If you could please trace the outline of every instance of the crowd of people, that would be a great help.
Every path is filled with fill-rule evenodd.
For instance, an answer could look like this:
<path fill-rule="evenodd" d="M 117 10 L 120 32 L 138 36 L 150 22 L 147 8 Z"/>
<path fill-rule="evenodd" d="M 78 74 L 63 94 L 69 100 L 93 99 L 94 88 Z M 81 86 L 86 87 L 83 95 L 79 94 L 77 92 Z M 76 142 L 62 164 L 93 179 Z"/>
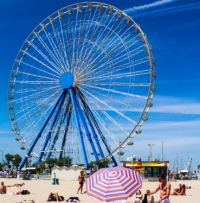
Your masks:
<path fill-rule="evenodd" d="M 186 195 L 186 188 L 191 188 L 184 185 L 186 184 L 179 184 L 179 187 L 174 189 L 173 193 L 169 193 L 171 192 L 171 185 L 166 179 L 165 175 L 164 174 L 160 174 L 159 173 L 158 178 L 159 183 L 155 190 L 149 191 L 151 190 L 146 190 L 146 191 L 143 196 L 141 190 L 138 190 L 135 196 L 135 198 L 136 198 L 134 203 L 170 203 L 169 196 L 172 195 L 176 195 L 181 196 Z M 24 183 L 18 183 L 11 185 L 5 186 L 3 181 L 2 183 L 1 181 L 0 190 L 0 194 L 6 194 L 7 190 L 7 187 L 20 187 L 19 191 L 13 193 L 13 195 L 19 195 L 19 194 L 23 195 L 30 194 L 30 191 L 26 190 L 22 190 L 21 187 L 25 185 Z M 60 201 L 64 201 L 65 199 L 64 197 L 58 194 L 58 192 L 51 192 L 48 196 L 47 201 L 55 201 L 59 202 Z M 80 174 L 77 179 L 79 184 L 78 190 L 77 191 L 77 195 L 80 191 L 81 195 L 83 192 L 83 187 L 85 180 L 83 171 L 81 171 Z M 78 202 L 81 200 L 77 197 L 72 196 L 67 199 L 66 198 L 66 202 Z M 160 199 L 156 201 L 155 200 L 153 194 L 154 194 L 159 191 L 160 191 Z"/>
<path fill-rule="evenodd" d="M 169 196 L 171 195 L 175 195 L 182 196 L 186 195 L 186 188 L 192 188 L 190 187 L 185 186 L 185 184 L 179 184 L 179 187 L 174 189 L 173 193 L 169 193 L 171 192 L 171 185 L 166 179 L 165 175 L 164 174 L 160 174 L 159 173 L 158 178 L 159 183 L 156 189 L 152 191 L 148 190 L 147 189 L 143 196 L 141 190 L 137 191 L 135 198 L 136 198 L 134 203 L 170 203 Z M 154 194 L 159 191 L 160 189 L 160 199 L 156 201 L 155 200 L 153 194 Z"/>
<path fill-rule="evenodd" d="M 14 195 L 26 195 L 30 194 L 30 191 L 21 189 L 21 187 L 25 185 L 24 183 L 16 183 L 12 185 L 9 185 L 5 186 L 4 183 L 5 182 L 1 182 L 0 190 L 0 194 L 6 194 L 7 192 L 7 187 L 20 187 L 20 190 L 17 191 L 12 193 Z M 50 192 L 49 196 L 48 194 L 47 202 L 52 201 L 57 201 L 55 202 L 64 201 L 65 199 L 63 196 L 62 196 L 57 193 L 59 192 Z M 80 191 L 81 195 L 83 192 L 83 187 L 85 180 L 83 171 L 81 171 L 80 174 L 77 179 L 79 184 L 78 190 L 77 191 L 77 195 Z M 66 198 L 66 202 L 78 202 L 81 200 L 77 197 L 73 196 L 74 197 L 69 197 L 67 200 Z M 29 203 L 25 200 L 24 200 L 20 203 Z"/>

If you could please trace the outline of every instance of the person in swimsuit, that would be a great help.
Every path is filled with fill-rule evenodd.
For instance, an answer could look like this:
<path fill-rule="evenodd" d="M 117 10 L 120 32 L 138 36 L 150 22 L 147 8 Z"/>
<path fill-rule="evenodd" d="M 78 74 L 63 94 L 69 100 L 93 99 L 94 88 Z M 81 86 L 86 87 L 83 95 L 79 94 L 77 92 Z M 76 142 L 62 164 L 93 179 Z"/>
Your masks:
<path fill-rule="evenodd" d="M 26 184 L 22 183 L 20 184 L 16 184 L 6 186 L 8 187 L 21 187 Z"/>
<path fill-rule="evenodd" d="M 158 177 L 159 184 L 157 188 L 153 191 L 148 194 L 152 195 L 150 194 L 155 194 L 156 192 L 160 190 L 160 199 L 155 202 L 158 203 L 170 203 L 169 197 L 170 195 L 171 185 L 170 183 L 166 181 L 166 178 L 164 174 L 159 174 Z"/>
<path fill-rule="evenodd" d="M 185 184 L 183 184 L 180 190 L 180 192 L 178 192 L 174 191 L 172 194 L 172 195 L 176 195 L 181 196 L 186 195 L 186 191 Z"/>
<path fill-rule="evenodd" d="M 6 185 L 5 187 L 4 182 L 1 182 L 0 189 L 0 194 L 6 194 Z"/>
<path fill-rule="evenodd" d="M 77 195 L 80 190 L 82 195 L 83 186 L 85 179 L 84 178 L 83 171 L 81 171 L 79 177 L 78 175 L 79 187 L 77 193 Z"/>

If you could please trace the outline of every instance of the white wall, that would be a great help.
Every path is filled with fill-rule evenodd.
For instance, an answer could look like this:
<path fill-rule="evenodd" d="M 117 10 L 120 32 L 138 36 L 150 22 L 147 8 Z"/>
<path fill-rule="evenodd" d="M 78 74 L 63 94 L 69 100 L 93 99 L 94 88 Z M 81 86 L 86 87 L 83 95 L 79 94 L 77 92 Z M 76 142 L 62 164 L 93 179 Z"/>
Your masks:
<path fill-rule="evenodd" d="M 79 172 L 85 169 L 82 167 L 76 166 L 78 167 L 61 167 L 55 166 L 57 167 L 53 167 L 52 170 L 52 178 L 54 177 L 54 173 L 56 173 L 56 178 L 58 178 L 60 180 L 77 180 L 78 176 L 81 173 Z"/>

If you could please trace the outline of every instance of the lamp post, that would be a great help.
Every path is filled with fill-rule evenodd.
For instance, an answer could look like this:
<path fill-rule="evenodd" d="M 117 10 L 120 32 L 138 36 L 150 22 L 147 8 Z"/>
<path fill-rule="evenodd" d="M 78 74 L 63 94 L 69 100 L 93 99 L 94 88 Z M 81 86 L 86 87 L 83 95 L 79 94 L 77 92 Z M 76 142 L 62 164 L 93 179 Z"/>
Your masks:
<path fill-rule="evenodd" d="M 150 145 L 150 158 L 152 162 L 152 146 L 154 146 L 154 144 L 148 144 L 149 147 Z"/>

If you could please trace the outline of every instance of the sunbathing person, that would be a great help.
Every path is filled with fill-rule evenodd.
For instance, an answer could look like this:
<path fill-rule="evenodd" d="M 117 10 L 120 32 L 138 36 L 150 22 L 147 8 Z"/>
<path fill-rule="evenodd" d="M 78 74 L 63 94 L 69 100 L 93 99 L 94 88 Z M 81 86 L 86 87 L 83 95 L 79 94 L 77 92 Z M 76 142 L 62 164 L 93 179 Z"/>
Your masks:
<path fill-rule="evenodd" d="M 21 184 L 17 184 L 6 186 L 9 187 L 21 187 L 26 184 L 22 183 Z"/>
<path fill-rule="evenodd" d="M 63 196 L 59 196 L 57 192 L 55 193 L 53 193 L 51 192 L 48 197 L 47 202 L 52 201 L 58 201 L 56 202 L 60 201 L 64 201 L 64 197 Z"/>
<path fill-rule="evenodd" d="M 180 192 L 178 192 L 174 191 L 172 194 L 172 195 L 176 195 L 181 196 L 186 195 L 185 184 L 183 184 Z"/>
<path fill-rule="evenodd" d="M 79 198 L 77 197 L 69 197 L 69 199 L 65 201 L 68 202 L 80 202 Z"/>
<path fill-rule="evenodd" d="M 14 195 L 25 195 L 30 194 L 30 191 L 26 190 L 20 190 L 16 192 L 13 192 Z"/>
<path fill-rule="evenodd" d="M 179 188 L 175 188 L 174 191 L 175 192 L 180 192 L 182 188 L 182 184 L 179 184 Z"/>
<path fill-rule="evenodd" d="M 0 190 L 0 194 L 6 194 L 6 185 L 5 187 L 4 182 L 1 182 Z"/>

